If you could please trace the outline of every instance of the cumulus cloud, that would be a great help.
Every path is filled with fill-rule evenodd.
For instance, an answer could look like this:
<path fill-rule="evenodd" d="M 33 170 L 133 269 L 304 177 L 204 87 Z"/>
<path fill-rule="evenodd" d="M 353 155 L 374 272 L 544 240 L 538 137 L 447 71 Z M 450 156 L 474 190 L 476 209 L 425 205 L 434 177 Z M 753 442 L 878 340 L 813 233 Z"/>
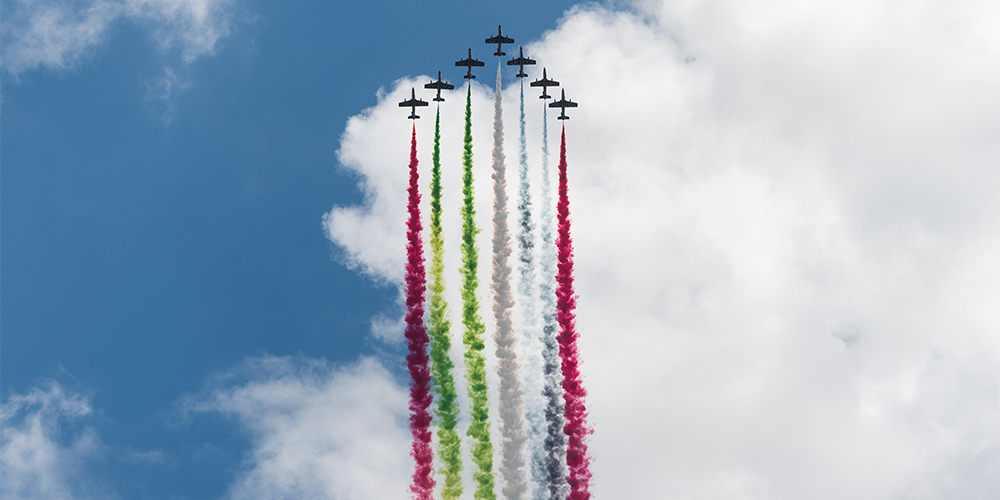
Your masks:
<path fill-rule="evenodd" d="M 377 361 L 366 358 L 350 366 L 338 367 L 321 360 L 266 356 L 248 360 L 241 366 L 216 378 L 202 395 L 186 397 L 183 406 L 186 412 L 219 414 L 235 420 L 251 437 L 252 446 L 243 467 L 229 488 L 228 497 L 234 499 L 278 499 L 323 498 L 378 499 L 398 498 L 407 491 L 409 472 L 413 466 L 409 454 L 409 434 L 406 427 L 407 393 Z"/>
<path fill-rule="evenodd" d="M 998 286 L 1000 274 L 998 104 L 998 7 L 981 2 L 759 1 L 712 0 L 684 2 L 641 1 L 625 8 L 590 6 L 574 9 L 526 51 L 580 103 L 567 124 L 582 349 L 596 432 L 593 439 L 596 496 L 638 498 L 996 498 L 1000 493 L 1000 436 Z M 340 162 L 356 174 L 367 201 L 360 206 L 336 207 L 323 218 L 328 237 L 343 250 L 350 264 L 381 282 L 401 281 L 408 124 L 395 104 L 426 77 L 400 80 L 376 106 L 351 119 L 341 141 Z M 458 304 L 458 220 L 463 88 L 447 94 L 442 110 L 445 227 L 451 304 Z M 473 86 L 480 227 L 487 227 L 490 89 Z M 423 186 L 428 184 L 433 120 L 417 121 Z M 529 112 L 530 162 L 539 166 L 540 109 L 532 91 Z M 508 115 L 515 116 L 517 89 L 512 85 L 504 96 Z"/>
<path fill-rule="evenodd" d="M 16 0 L 5 6 L 3 14 L 3 67 L 14 76 L 39 68 L 61 71 L 73 69 L 88 57 L 108 36 L 116 22 L 129 21 L 149 29 L 152 38 L 162 50 L 179 49 L 182 61 L 189 63 L 201 57 L 213 54 L 217 42 L 230 33 L 230 0 L 91 0 L 79 1 L 57 0 Z"/>
<path fill-rule="evenodd" d="M 94 412 L 89 397 L 64 390 L 58 382 L 50 381 L 45 388 L 36 387 L 23 394 L 13 393 L 0 406 L 0 489 L 0 496 L 6 499 L 40 499 L 63 500 L 85 498 L 108 498 L 112 496 L 98 486 L 86 469 L 86 462 L 101 456 L 103 444 L 94 430 L 88 427 L 76 428 L 76 423 Z"/>
<path fill-rule="evenodd" d="M 421 88 L 429 77 L 399 79 L 392 92 L 378 91 L 379 104 L 349 119 L 337 154 L 343 169 L 359 178 L 359 187 L 368 199 L 363 206 L 338 207 L 323 216 L 323 226 L 328 238 L 338 245 L 342 262 L 381 284 L 397 284 L 402 282 L 405 252 L 405 221 L 398 213 L 405 212 L 406 198 L 398 195 L 405 192 L 407 179 L 399 174 L 406 170 L 408 163 L 400 166 L 398 158 L 408 159 L 409 146 L 385 138 L 408 136 L 411 123 L 399 119 L 396 105 L 412 87 Z M 461 199 L 461 159 L 465 88 L 453 91 L 442 91 L 447 100 L 442 109 L 442 171 L 443 199 L 448 206 L 457 207 L 442 214 L 445 238 L 455 242 L 460 234 L 458 204 Z M 492 88 L 474 84 L 472 91 L 474 117 L 482 120 L 475 132 L 474 155 L 482 165 L 488 165 L 491 152 Z M 425 119 L 417 120 L 418 152 L 422 184 L 428 184 L 433 130 L 434 109 L 420 111 Z M 479 196 L 488 201 L 491 194 L 490 178 L 485 171 L 477 172 L 474 187 Z M 487 228 L 490 221 L 489 205 L 483 205 L 476 214 L 479 228 Z M 450 265 L 449 283 L 457 283 L 457 267 Z M 424 194 L 422 212 L 429 213 L 429 195 Z M 456 265 L 458 254 L 456 246 L 449 256 Z M 379 337 L 384 339 L 384 328 L 379 328 Z M 481 279 L 488 279 L 487 267 Z M 488 67 L 486 73 L 494 71 Z"/>

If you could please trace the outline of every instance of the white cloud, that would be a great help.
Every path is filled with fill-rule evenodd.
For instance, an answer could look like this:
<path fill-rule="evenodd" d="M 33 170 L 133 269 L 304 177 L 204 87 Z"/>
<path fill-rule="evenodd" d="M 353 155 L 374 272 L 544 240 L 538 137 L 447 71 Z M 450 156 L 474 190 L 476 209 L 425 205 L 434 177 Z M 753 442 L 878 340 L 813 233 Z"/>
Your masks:
<path fill-rule="evenodd" d="M 213 54 L 217 41 L 228 35 L 230 30 L 230 7 L 233 0 L 127 0 L 126 5 L 130 16 L 150 23 L 153 27 L 153 37 L 163 49 L 181 48 L 183 61 L 190 63 L 200 57 Z"/>
<path fill-rule="evenodd" d="M 405 319 L 403 314 L 389 315 L 391 314 L 378 314 L 371 319 L 370 330 L 373 336 L 378 340 L 389 343 L 402 343 L 403 339 L 400 334 L 405 327 Z M 400 308 L 405 307 L 405 304 L 400 304 Z"/>
<path fill-rule="evenodd" d="M 336 367 L 323 361 L 266 356 L 246 361 L 241 367 L 218 378 L 206 393 L 186 400 L 184 406 L 187 411 L 219 413 L 234 419 L 252 437 L 252 450 L 230 488 L 227 496 L 234 499 L 344 498 L 356 499 L 396 499 L 407 492 L 408 476 L 413 467 L 409 454 L 409 433 L 406 426 L 407 393 L 382 366 L 372 359 L 363 359 L 349 367 Z"/>
<path fill-rule="evenodd" d="M 632 11 L 578 7 L 527 51 L 580 103 L 567 125 L 582 347 L 594 424 L 595 492 L 601 498 L 996 498 L 1000 491 L 999 323 L 994 307 L 1000 298 L 998 98 L 998 6 L 981 2 L 752 2 L 717 0 L 642 3 Z M 341 142 L 341 163 L 358 174 L 367 202 L 358 207 L 337 207 L 324 217 L 328 237 L 342 248 L 351 264 L 384 283 L 401 282 L 408 125 L 396 103 L 423 78 L 402 80 L 373 107 L 350 121 Z M 452 312 L 458 305 L 458 220 L 462 91 L 454 91 L 442 108 L 446 246 Z M 489 218 L 490 90 L 476 86 L 474 108 L 480 228 Z M 417 124 L 426 215 L 433 111 Z M 537 170 L 540 130 L 536 94 L 529 91 L 530 159 Z M 505 92 L 508 159 L 514 152 L 516 88 Z M 492 62 L 479 72 L 484 82 L 492 81 Z"/>
<path fill-rule="evenodd" d="M 14 76 L 39 68 L 61 71 L 74 69 L 93 52 L 108 37 L 113 25 L 121 19 L 148 27 L 152 39 L 164 50 L 178 49 L 185 64 L 213 53 L 217 42 L 230 32 L 231 0 L 88 0 L 80 2 L 61 0 L 16 0 L 5 9 L 3 23 L 3 67 Z"/>
<path fill-rule="evenodd" d="M 86 462 L 100 456 L 104 447 L 95 431 L 87 426 L 77 430 L 73 424 L 94 412 L 88 398 L 80 394 L 65 391 L 58 383 L 51 381 L 45 389 L 36 387 L 25 394 L 12 394 L 0 407 L 0 475 L 0 496 L 6 499 L 29 499 L 62 500 L 88 498 L 108 498 L 112 496 L 100 488 L 85 469 Z"/>

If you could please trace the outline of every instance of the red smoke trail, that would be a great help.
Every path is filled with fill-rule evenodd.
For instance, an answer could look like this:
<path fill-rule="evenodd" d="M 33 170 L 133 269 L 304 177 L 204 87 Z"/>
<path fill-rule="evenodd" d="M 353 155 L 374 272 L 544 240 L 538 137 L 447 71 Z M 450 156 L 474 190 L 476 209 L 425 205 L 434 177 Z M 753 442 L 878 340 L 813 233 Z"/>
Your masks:
<path fill-rule="evenodd" d="M 580 378 L 578 349 L 576 342 L 579 335 L 575 329 L 575 313 L 576 297 L 573 287 L 573 253 L 570 229 L 566 153 L 565 126 L 563 126 L 561 139 L 559 173 L 559 198 L 557 206 L 558 228 L 557 246 L 558 254 L 557 291 L 557 319 L 560 329 L 558 336 L 559 350 L 562 361 L 563 384 L 565 407 L 565 420 L 564 431 L 568 439 L 567 448 L 568 483 L 570 487 L 569 500 L 589 500 L 590 458 L 588 454 L 586 436 L 592 432 L 586 423 L 587 411 L 585 405 L 586 392 Z"/>
<path fill-rule="evenodd" d="M 435 482 L 433 475 L 433 462 L 430 425 L 432 417 L 428 410 L 432 400 L 430 392 L 431 382 L 428 351 L 429 337 L 423 321 L 426 280 L 421 235 L 422 226 L 420 218 L 416 146 L 415 123 L 412 136 L 409 170 L 407 238 L 406 297 L 405 336 L 408 342 L 409 353 L 406 358 L 409 372 L 412 378 L 410 389 L 410 428 L 413 439 L 411 454 L 415 460 L 416 466 L 410 489 L 416 500 L 431 500 Z"/>

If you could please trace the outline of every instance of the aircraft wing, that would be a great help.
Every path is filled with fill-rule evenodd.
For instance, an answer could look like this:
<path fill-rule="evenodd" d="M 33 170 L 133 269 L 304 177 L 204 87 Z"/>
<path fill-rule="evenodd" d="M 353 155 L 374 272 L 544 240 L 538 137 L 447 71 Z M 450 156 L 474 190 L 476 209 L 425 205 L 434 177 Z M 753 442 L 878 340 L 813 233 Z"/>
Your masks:
<path fill-rule="evenodd" d="M 532 65 L 536 64 L 536 61 L 528 58 L 521 57 L 507 61 L 507 65 Z"/>
<path fill-rule="evenodd" d="M 427 106 L 428 104 L 427 102 L 422 100 L 416 99 L 411 99 L 399 103 L 399 107 Z"/>
<path fill-rule="evenodd" d="M 505 36 L 495 36 L 490 38 L 486 39 L 485 43 L 490 44 L 496 43 L 511 44 L 515 43 L 513 39 Z"/>
<path fill-rule="evenodd" d="M 468 59 L 464 60 L 460 60 L 455 63 L 456 66 L 471 66 L 478 67 L 486 65 L 481 61 L 473 59 Z"/>
<path fill-rule="evenodd" d="M 530 83 L 530 86 L 536 86 L 534 87 L 543 86 L 559 86 L 559 82 L 552 80 L 537 80 Z"/>
<path fill-rule="evenodd" d="M 424 88 L 433 89 L 441 89 L 450 90 L 454 89 L 454 85 L 445 82 L 437 81 L 424 84 Z"/>

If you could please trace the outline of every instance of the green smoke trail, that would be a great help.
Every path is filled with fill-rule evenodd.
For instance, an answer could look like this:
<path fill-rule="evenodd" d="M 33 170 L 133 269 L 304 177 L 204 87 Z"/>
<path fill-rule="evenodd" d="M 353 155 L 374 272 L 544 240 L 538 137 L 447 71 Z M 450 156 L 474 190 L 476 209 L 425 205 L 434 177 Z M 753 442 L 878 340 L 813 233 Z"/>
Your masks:
<path fill-rule="evenodd" d="M 463 467 L 461 456 L 460 439 L 456 429 L 459 410 L 453 370 L 454 365 L 449 354 L 451 347 L 450 328 L 451 324 L 448 318 L 448 305 L 445 298 L 444 257 L 441 217 L 440 119 L 440 109 L 437 110 L 432 160 L 430 242 L 431 246 L 430 287 L 430 315 L 429 320 L 433 385 L 437 396 L 435 412 L 439 420 L 437 434 L 437 453 L 443 464 L 441 471 L 444 477 L 441 493 L 442 500 L 456 500 L 463 494 L 461 474 Z"/>
<path fill-rule="evenodd" d="M 490 434 L 488 394 L 484 350 L 485 346 L 485 326 L 481 317 L 477 291 L 479 286 L 478 271 L 478 252 L 475 239 L 480 230 L 476 225 L 475 218 L 473 183 L 473 162 L 471 120 L 471 82 L 467 96 L 465 116 L 463 163 L 463 206 L 461 212 L 463 220 L 462 242 L 461 246 L 463 283 L 462 293 L 463 307 L 462 321 L 464 326 L 463 342 L 466 348 L 464 358 L 469 397 L 472 403 L 471 422 L 466 435 L 473 439 L 471 456 L 478 469 L 472 473 L 477 485 L 473 496 L 477 500 L 496 500 L 495 481 L 493 470 L 493 449 Z"/>

